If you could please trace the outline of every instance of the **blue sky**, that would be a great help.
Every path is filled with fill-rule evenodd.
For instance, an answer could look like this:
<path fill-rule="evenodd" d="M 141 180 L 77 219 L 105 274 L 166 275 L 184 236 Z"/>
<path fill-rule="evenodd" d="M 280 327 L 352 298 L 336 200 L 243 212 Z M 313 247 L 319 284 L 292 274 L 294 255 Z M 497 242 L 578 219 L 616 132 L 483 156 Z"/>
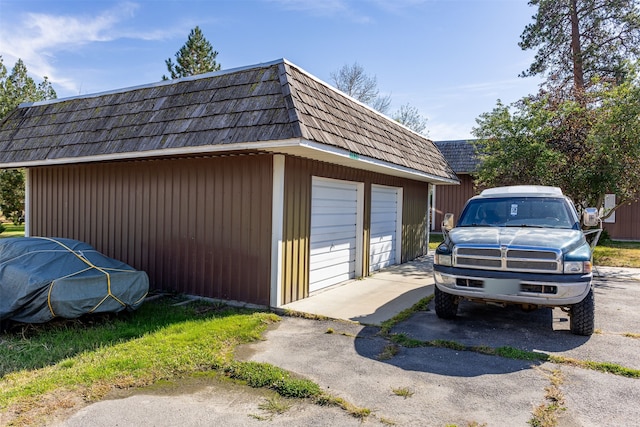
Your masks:
<path fill-rule="evenodd" d="M 531 63 L 534 52 L 521 50 L 516 43 L 535 11 L 525 0 L 134 0 L 0 0 L 0 50 L 5 66 L 10 70 L 20 57 L 36 82 L 48 75 L 59 98 L 106 91 L 156 82 L 167 72 L 165 60 L 173 56 L 185 42 L 191 29 L 198 25 L 219 54 L 217 60 L 225 70 L 285 58 L 327 83 L 331 83 L 331 74 L 346 64 L 359 63 L 368 75 L 376 77 L 380 94 L 392 96 L 391 114 L 406 103 L 416 108 L 426 118 L 428 135 L 433 140 L 470 138 L 477 116 L 493 109 L 498 99 L 510 103 L 537 90 L 539 79 L 517 77 Z"/>

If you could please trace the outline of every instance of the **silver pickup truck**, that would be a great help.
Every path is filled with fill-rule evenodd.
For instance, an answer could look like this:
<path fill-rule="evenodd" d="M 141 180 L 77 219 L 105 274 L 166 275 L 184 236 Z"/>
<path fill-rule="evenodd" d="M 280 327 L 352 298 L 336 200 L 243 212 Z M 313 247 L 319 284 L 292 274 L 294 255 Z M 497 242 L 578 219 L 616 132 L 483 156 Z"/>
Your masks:
<path fill-rule="evenodd" d="M 594 330 L 594 296 L 592 284 L 592 251 L 602 229 L 583 231 L 575 206 L 557 187 L 535 186 L 514 186 L 488 189 L 467 202 L 455 227 L 452 215 L 447 214 L 443 223 L 444 240 L 436 250 L 434 258 L 435 298 L 436 313 L 440 318 L 451 319 L 457 315 L 459 301 L 463 299 L 500 305 L 517 304 L 528 310 L 543 307 L 561 307 L 570 314 L 570 332 L 579 335 L 591 335 Z M 587 208 L 582 216 L 585 227 L 597 227 L 601 223 L 595 208 Z M 596 233 L 589 244 L 586 235 Z"/>

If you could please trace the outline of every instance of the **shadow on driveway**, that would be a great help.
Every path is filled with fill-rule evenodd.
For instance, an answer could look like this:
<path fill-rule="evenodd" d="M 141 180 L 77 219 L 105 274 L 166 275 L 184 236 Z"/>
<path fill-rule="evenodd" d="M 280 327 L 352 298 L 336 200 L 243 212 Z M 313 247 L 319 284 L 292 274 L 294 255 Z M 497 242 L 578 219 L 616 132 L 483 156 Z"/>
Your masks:
<path fill-rule="evenodd" d="M 399 323 L 390 330 L 391 334 L 402 334 L 411 339 L 426 342 L 440 340 L 452 342 L 468 347 L 486 346 L 491 348 L 508 347 L 531 352 L 558 353 L 578 348 L 588 342 L 590 337 L 578 336 L 570 333 L 568 315 L 561 310 L 547 308 L 526 312 L 516 306 L 500 307 L 463 301 L 460 304 L 457 318 L 452 320 L 439 319 L 436 314 L 432 300 L 428 310 L 413 313 L 410 318 Z M 454 376 L 474 376 L 490 374 L 502 374 L 530 368 L 542 362 L 516 360 L 486 355 L 471 351 L 455 351 L 450 349 L 426 346 L 417 348 L 401 348 L 398 354 L 385 362 L 404 369 Z M 379 359 L 379 354 L 371 348 L 370 337 L 379 331 L 379 327 L 364 327 L 357 336 L 365 339 L 355 339 L 355 346 L 357 353 L 364 357 Z"/>

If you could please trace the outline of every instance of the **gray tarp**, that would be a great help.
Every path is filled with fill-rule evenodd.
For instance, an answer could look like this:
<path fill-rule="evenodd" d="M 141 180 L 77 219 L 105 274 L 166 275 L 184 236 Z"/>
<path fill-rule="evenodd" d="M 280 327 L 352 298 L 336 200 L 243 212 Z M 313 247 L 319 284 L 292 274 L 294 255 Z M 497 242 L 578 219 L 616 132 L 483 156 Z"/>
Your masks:
<path fill-rule="evenodd" d="M 0 239 L 0 321 L 8 319 L 28 323 L 44 323 L 56 317 L 72 319 L 88 313 L 118 312 L 125 309 L 134 310 L 141 304 L 148 291 L 149 285 L 147 273 L 136 270 L 124 263 L 103 255 L 87 244 L 76 240 L 58 238 L 24 237 Z"/>

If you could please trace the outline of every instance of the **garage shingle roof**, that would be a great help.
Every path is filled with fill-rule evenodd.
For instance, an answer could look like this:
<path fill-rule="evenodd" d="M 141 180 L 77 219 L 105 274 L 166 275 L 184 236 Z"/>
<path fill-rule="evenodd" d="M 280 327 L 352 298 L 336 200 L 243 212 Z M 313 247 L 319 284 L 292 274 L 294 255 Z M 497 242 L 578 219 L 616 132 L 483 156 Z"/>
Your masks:
<path fill-rule="evenodd" d="M 21 105 L 0 123 L 0 167 L 26 166 L 54 161 L 58 163 L 92 161 L 108 155 L 125 158 L 129 155 L 154 154 L 188 148 L 192 154 L 201 146 L 204 153 L 214 146 L 240 150 L 243 144 L 264 143 L 265 148 L 272 143 L 298 139 L 335 147 L 355 154 L 449 180 L 456 180 L 455 174 L 433 142 L 354 100 L 285 60 L 279 60 L 270 63 L 93 95 Z"/>

